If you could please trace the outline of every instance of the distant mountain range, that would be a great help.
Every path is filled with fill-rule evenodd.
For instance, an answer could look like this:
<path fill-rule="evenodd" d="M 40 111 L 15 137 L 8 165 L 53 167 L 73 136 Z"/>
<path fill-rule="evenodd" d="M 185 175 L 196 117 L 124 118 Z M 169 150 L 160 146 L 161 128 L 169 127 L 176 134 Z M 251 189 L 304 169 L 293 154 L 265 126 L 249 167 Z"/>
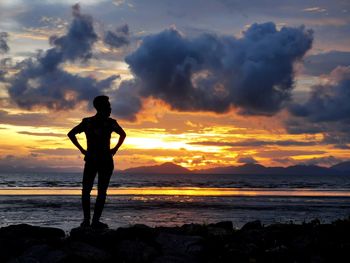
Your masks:
<path fill-rule="evenodd" d="M 170 162 L 167 162 L 159 165 L 138 167 L 115 171 L 118 173 L 129 174 L 185 174 L 240 174 L 245 175 L 245 174 L 268 175 L 339 175 L 341 174 L 350 176 L 350 161 L 342 162 L 328 168 L 314 165 L 298 165 L 286 167 L 268 167 L 258 164 L 246 164 L 237 166 L 215 167 L 215 168 L 191 170 Z M 71 167 L 64 168 L 42 167 L 28 167 L 20 166 L 2 165 L 0 168 L 0 172 L 13 173 L 61 173 L 76 172 L 81 173 L 83 168 Z"/>
<path fill-rule="evenodd" d="M 126 174 L 240 174 L 283 175 L 327 175 L 350 174 L 350 161 L 340 163 L 328 168 L 314 165 L 298 165 L 286 167 L 266 167 L 262 165 L 258 164 L 246 164 L 238 166 L 231 166 L 211 168 L 209 169 L 190 170 L 179 165 L 169 162 L 164 163 L 160 165 L 146 166 L 131 168 L 125 170 L 119 171 Z"/>

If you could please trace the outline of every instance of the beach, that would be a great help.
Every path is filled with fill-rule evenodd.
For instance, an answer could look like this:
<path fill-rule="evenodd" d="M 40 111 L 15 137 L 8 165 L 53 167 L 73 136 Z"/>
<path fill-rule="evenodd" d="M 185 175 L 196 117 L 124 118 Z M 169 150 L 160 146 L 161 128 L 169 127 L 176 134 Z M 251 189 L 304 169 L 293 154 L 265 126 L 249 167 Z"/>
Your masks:
<path fill-rule="evenodd" d="M 173 227 L 191 223 L 202 224 L 207 224 L 230 220 L 235 228 L 240 228 L 249 221 L 260 220 L 263 224 L 284 223 L 294 222 L 299 224 L 318 218 L 321 223 L 330 223 L 335 220 L 347 218 L 350 214 L 350 178 L 346 176 L 283 176 L 193 175 L 189 176 L 183 175 L 125 175 L 119 174 L 112 177 L 105 208 L 101 219 L 112 228 L 126 227 L 135 224 L 145 224 L 151 227 Z M 83 218 L 80 199 L 81 189 L 81 174 L 4 174 L 0 175 L 0 227 L 24 223 L 34 225 L 55 227 L 60 228 L 67 232 L 80 225 Z M 92 205 L 96 192 L 94 189 L 92 197 Z"/>
<path fill-rule="evenodd" d="M 0 174 L 0 244 L 2 251 L 0 255 L 0 262 L 186 262 L 339 262 L 349 258 L 348 251 L 350 244 L 350 178 L 346 176 L 310 176 L 208 175 L 118 175 L 112 177 L 102 221 L 110 226 L 105 230 L 83 229 L 79 227 L 83 218 L 81 206 L 81 174 L 45 174 Z M 95 188 L 92 193 L 92 210 L 96 194 Z"/>

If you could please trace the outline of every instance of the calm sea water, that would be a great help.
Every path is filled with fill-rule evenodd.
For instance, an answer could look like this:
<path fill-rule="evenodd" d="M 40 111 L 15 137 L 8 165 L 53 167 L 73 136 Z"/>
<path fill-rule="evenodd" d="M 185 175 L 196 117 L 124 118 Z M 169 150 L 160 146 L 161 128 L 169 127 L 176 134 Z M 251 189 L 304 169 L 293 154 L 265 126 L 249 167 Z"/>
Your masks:
<path fill-rule="evenodd" d="M 288 176 L 246 175 L 127 175 L 120 174 L 112 176 L 109 194 L 103 216 L 103 220 L 113 228 L 139 223 L 155 226 L 168 226 L 181 225 L 187 223 L 210 223 L 225 220 L 233 221 L 235 227 L 240 227 L 247 222 L 258 219 L 267 224 L 278 222 L 288 222 L 292 221 L 298 223 L 318 218 L 323 222 L 330 222 L 339 218 L 344 218 L 350 216 L 350 176 Z M 45 173 L 37 174 L 4 174 L 0 175 L 0 227 L 12 224 L 24 223 L 59 227 L 68 230 L 79 225 L 82 219 L 82 213 L 80 203 L 81 173 L 62 174 Z"/>

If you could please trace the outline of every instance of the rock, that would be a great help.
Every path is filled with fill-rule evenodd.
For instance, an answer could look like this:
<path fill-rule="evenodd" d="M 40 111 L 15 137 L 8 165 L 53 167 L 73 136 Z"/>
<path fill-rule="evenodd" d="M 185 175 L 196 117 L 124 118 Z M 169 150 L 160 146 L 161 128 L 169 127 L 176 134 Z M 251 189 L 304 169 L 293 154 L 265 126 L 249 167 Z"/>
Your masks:
<path fill-rule="evenodd" d="M 263 235 L 264 243 L 265 247 L 270 248 L 277 247 L 275 246 L 282 245 L 290 245 L 291 241 L 299 234 L 304 232 L 303 227 L 299 225 L 293 224 L 274 224 L 268 226 L 263 229 L 264 234 Z"/>
<path fill-rule="evenodd" d="M 230 221 L 207 225 L 187 224 L 180 227 L 163 227 L 151 228 L 145 225 L 137 225 L 126 228 L 99 230 L 77 228 L 72 230 L 69 237 L 65 237 L 63 231 L 59 229 L 24 225 L 18 225 L 0 228 L 0 262 L 20 263 L 39 262 L 61 263 L 68 262 L 80 263 L 85 262 L 122 262 L 129 263 L 153 262 L 160 263 L 169 262 L 173 263 L 196 262 L 348 262 L 350 247 L 350 219 L 345 219 L 328 224 L 322 224 L 316 220 L 309 223 L 299 224 L 274 224 L 267 226 L 263 226 L 260 221 L 250 222 L 243 226 L 241 230 L 234 230 Z"/>
<path fill-rule="evenodd" d="M 120 240 L 129 239 L 137 239 L 135 238 L 145 241 L 151 241 L 155 239 L 156 233 L 155 229 L 142 224 L 138 224 L 127 228 L 118 228 L 115 233 L 116 237 Z"/>
<path fill-rule="evenodd" d="M 296 237 L 292 240 L 291 245 L 294 249 L 295 248 L 300 251 L 305 250 L 306 250 L 312 246 L 313 242 L 313 238 L 309 235 L 301 235 Z"/>
<path fill-rule="evenodd" d="M 0 262 L 5 262 L 8 260 L 19 256 L 27 250 L 32 247 L 36 245 L 49 244 L 59 244 L 65 236 L 65 234 L 63 230 L 57 228 L 33 226 L 25 224 L 21 224 L 17 225 L 13 225 L 6 227 L 0 228 L 0 246 L 1 250 L 0 257 Z"/>
<path fill-rule="evenodd" d="M 193 224 L 193 223 L 191 224 L 184 224 L 181 228 L 183 234 L 190 235 L 203 236 L 207 235 L 207 227 L 203 225 L 197 224 Z"/>
<path fill-rule="evenodd" d="M 320 220 L 316 218 L 317 219 L 314 219 L 309 223 L 313 226 L 319 226 L 321 224 Z"/>
<path fill-rule="evenodd" d="M 241 229 L 241 231 L 252 230 L 261 229 L 263 227 L 260 220 L 256 220 L 256 221 L 249 222 L 244 225 Z"/>
<path fill-rule="evenodd" d="M 9 261 L 7 262 L 9 263 L 30 262 L 44 262 L 57 263 L 61 263 L 66 262 L 67 256 L 67 255 L 64 251 L 53 248 L 45 244 L 41 244 L 43 245 L 37 245 L 30 248 L 26 251 L 20 256 Z"/>
<path fill-rule="evenodd" d="M 214 227 L 224 229 L 230 231 L 234 230 L 233 229 L 233 225 L 232 221 L 223 221 L 213 224 L 209 224 L 210 227 Z"/>
<path fill-rule="evenodd" d="M 280 246 L 274 247 L 270 249 L 268 249 L 264 252 L 271 253 L 280 253 L 281 251 L 283 252 L 287 250 L 287 247 L 286 247 L 282 245 Z"/>
<path fill-rule="evenodd" d="M 195 261 L 189 261 L 189 259 L 188 258 L 184 258 L 180 256 L 169 255 L 165 255 L 157 258 L 152 262 L 155 263 L 188 263 L 197 262 Z"/>
<path fill-rule="evenodd" d="M 290 252 L 286 246 L 281 245 L 270 249 L 266 249 L 264 257 L 265 261 L 270 262 L 287 262 L 292 260 L 293 256 Z"/>
<path fill-rule="evenodd" d="M 91 228 L 82 228 L 78 227 L 71 230 L 68 240 L 81 242 L 86 243 L 99 248 L 104 248 L 111 246 L 116 239 L 115 236 L 115 230 L 106 229 L 100 230 L 95 230 Z"/>
<path fill-rule="evenodd" d="M 65 234 L 63 230 L 57 228 L 49 227 L 45 227 L 33 226 L 26 224 L 21 224 L 17 225 L 13 225 L 6 227 L 4 227 L 0 228 L 0 237 L 3 238 L 12 238 L 29 237 L 35 239 L 42 239 L 46 240 L 53 239 L 57 239 L 65 237 Z"/>
<path fill-rule="evenodd" d="M 203 250 L 203 238 L 199 236 L 194 236 L 180 235 L 168 233 L 159 233 L 155 241 L 159 244 L 164 255 L 178 256 L 180 255 L 188 259 L 192 258 L 196 258 Z"/>
<path fill-rule="evenodd" d="M 119 243 L 115 250 L 116 251 L 115 258 L 119 259 L 123 262 L 137 263 L 142 262 L 152 262 L 153 259 L 160 254 L 155 248 L 139 240 L 124 240 Z"/>
<path fill-rule="evenodd" d="M 209 224 L 207 228 L 208 236 L 213 237 L 218 237 L 223 238 L 232 234 L 234 230 L 233 229 L 233 225 L 231 221 L 224 221 L 217 223 L 213 224 Z"/>
<path fill-rule="evenodd" d="M 224 228 L 216 227 L 208 227 L 207 232 L 208 232 L 208 236 L 211 237 L 219 237 L 224 238 L 222 237 L 228 236 L 232 234 L 232 229 L 230 230 Z"/>
<path fill-rule="evenodd" d="M 111 261 L 111 255 L 105 251 L 103 250 L 82 242 L 73 241 L 68 244 L 65 248 L 66 253 L 68 254 L 68 262 L 107 262 Z"/>

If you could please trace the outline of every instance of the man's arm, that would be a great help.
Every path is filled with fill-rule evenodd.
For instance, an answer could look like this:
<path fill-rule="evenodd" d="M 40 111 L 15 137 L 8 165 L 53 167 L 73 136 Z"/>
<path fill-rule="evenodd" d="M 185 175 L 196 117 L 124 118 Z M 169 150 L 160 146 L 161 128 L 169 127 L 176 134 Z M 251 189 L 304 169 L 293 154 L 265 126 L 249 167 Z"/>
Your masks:
<path fill-rule="evenodd" d="M 80 151 L 83 155 L 86 155 L 87 151 L 82 147 L 76 137 L 76 134 L 81 133 L 81 125 L 83 124 L 79 124 L 79 125 L 73 128 L 67 135 L 72 142 Z"/>
<path fill-rule="evenodd" d="M 112 155 L 116 155 L 115 154 L 123 143 L 126 137 L 126 134 L 124 130 L 117 124 L 116 123 L 116 127 L 113 128 L 113 131 L 117 133 L 119 135 L 119 139 L 115 147 L 111 149 L 111 151 Z"/>

